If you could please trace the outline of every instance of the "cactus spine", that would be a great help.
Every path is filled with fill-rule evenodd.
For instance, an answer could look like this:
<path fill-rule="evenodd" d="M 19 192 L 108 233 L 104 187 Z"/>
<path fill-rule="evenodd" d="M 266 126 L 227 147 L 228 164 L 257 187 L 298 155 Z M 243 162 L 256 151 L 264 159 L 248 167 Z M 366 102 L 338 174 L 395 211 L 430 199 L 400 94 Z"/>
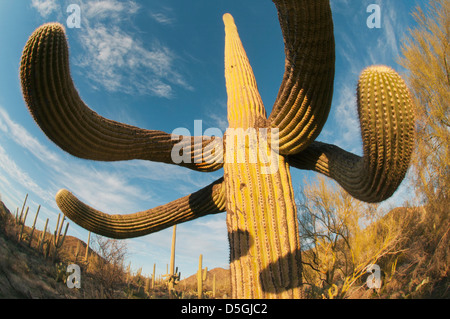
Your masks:
<path fill-rule="evenodd" d="M 185 139 L 191 147 L 185 152 L 192 161 L 178 164 L 172 160 L 172 151 L 180 145 L 168 133 L 142 129 L 106 119 L 89 109 L 81 99 L 70 76 L 68 48 L 64 27 L 56 23 L 44 24 L 32 34 L 23 51 L 20 72 L 23 95 L 29 110 L 36 122 L 50 139 L 72 155 L 93 160 L 110 161 L 141 159 L 183 166 L 197 171 L 212 172 L 224 167 L 224 176 L 203 189 L 167 204 L 134 214 L 108 215 L 83 203 L 67 190 L 60 190 L 56 195 L 56 203 L 67 217 L 90 231 L 113 238 L 129 238 L 141 236 L 210 214 L 226 212 L 230 247 L 230 263 L 233 298 L 300 298 L 302 294 L 300 249 L 296 211 L 290 169 L 294 168 L 317 171 L 335 180 L 354 197 L 369 202 L 380 202 L 390 197 L 403 179 L 410 161 L 412 151 L 414 122 L 410 95 L 402 79 L 393 70 L 383 67 L 369 68 L 362 73 L 358 86 L 358 110 L 361 124 L 364 156 L 360 157 L 332 145 L 315 141 L 327 119 L 332 102 L 335 65 L 334 27 L 329 0 L 273 0 L 277 11 L 285 46 L 285 70 L 279 91 L 269 116 L 266 112 L 252 70 L 231 15 L 225 14 L 223 18 L 225 26 L 225 72 L 229 129 L 243 130 L 244 136 L 230 136 L 227 132 L 223 138 L 194 137 Z M 255 153 L 254 149 L 277 153 L 272 157 Z M 273 164 L 274 173 L 264 173 L 268 163 Z M 243 148 L 233 147 L 234 142 L 240 142 Z M 267 140 L 268 132 L 276 135 Z M 244 160 L 236 164 L 237 157 Z"/>

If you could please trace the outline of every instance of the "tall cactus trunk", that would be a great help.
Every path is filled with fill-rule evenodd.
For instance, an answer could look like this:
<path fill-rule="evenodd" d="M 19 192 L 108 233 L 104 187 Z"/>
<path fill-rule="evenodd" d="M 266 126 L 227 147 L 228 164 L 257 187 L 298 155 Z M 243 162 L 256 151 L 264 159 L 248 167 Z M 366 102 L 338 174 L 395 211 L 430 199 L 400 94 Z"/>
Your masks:
<path fill-rule="evenodd" d="M 170 269 L 168 273 L 168 284 L 169 296 L 172 297 L 173 289 L 174 291 L 176 273 L 175 272 L 175 257 L 176 237 L 176 225 L 174 225 L 173 228 L 171 250 Z"/>
<path fill-rule="evenodd" d="M 258 164 L 224 164 L 225 175 L 228 175 L 226 186 L 228 202 L 227 213 L 227 223 L 230 246 L 230 263 L 232 286 L 232 298 L 301 298 L 301 264 L 300 247 L 296 209 L 289 167 L 280 155 L 278 173 L 262 175 L 261 168 Z"/>
<path fill-rule="evenodd" d="M 277 130 L 270 131 L 270 141 L 267 127 L 265 129 L 266 116 L 265 109 L 259 94 L 253 72 L 241 42 L 232 15 L 225 14 L 224 19 L 226 35 L 225 44 L 225 73 L 228 96 L 228 114 L 229 128 L 226 134 L 226 159 L 224 165 L 224 174 L 227 202 L 227 223 L 230 246 L 230 265 L 233 289 L 232 294 L 233 298 L 299 298 L 301 294 L 301 262 L 297 215 L 289 167 L 282 155 L 278 154 L 275 141 Z"/>

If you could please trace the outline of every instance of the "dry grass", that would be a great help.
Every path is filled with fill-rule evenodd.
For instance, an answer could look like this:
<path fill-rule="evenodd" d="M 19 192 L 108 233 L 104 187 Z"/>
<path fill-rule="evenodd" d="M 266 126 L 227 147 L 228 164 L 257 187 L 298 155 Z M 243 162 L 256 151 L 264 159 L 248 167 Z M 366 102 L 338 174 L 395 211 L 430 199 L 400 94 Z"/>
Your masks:
<path fill-rule="evenodd" d="M 21 242 L 18 238 L 21 227 L 16 222 L 14 217 L 0 200 L 0 298 L 74 299 L 114 299 L 121 298 L 142 299 L 197 298 L 196 276 L 194 275 L 180 282 L 176 287 L 176 294 L 169 295 L 165 281 L 157 281 L 154 289 L 145 290 L 145 285 L 147 278 L 139 274 L 129 274 L 123 266 L 124 247 L 117 247 L 112 240 L 106 239 L 100 243 L 103 247 L 103 257 L 98 254 L 90 248 L 88 263 L 84 258 L 87 244 L 75 237 L 67 236 L 61 248 L 58 252 L 56 258 L 52 258 L 52 251 L 47 259 L 42 251 L 38 251 L 38 239 L 42 236 L 42 231 L 35 229 L 30 246 L 29 241 L 31 229 L 24 226 Z M 212 282 L 213 274 L 216 274 L 217 297 L 222 298 L 230 295 L 229 272 L 220 268 L 209 271 L 205 285 L 205 298 L 212 298 Z M 66 276 L 65 272 L 66 266 L 73 263 L 80 265 L 82 276 L 82 289 L 68 289 L 65 283 Z M 46 237 L 49 241 L 53 234 L 47 233 Z M 116 252 L 110 247 L 117 248 Z M 191 284 L 192 280 L 196 284 Z"/>

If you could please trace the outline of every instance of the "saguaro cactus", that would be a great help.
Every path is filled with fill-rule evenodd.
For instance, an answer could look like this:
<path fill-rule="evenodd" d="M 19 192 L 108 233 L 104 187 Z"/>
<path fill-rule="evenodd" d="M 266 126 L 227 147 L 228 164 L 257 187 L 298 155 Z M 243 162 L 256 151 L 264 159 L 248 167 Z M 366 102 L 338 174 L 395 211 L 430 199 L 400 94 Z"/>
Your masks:
<path fill-rule="evenodd" d="M 152 286 L 151 286 L 153 290 L 155 287 L 155 276 L 156 266 L 156 262 L 153 267 L 152 280 Z"/>
<path fill-rule="evenodd" d="M 197 274 L 197 291 L 198 299 L 202 299 L 203 295 L 203 282 L 206 281 L 207 271 L 207 267 L 203 269 L 202 266 L 202 254 L 200 254 L 199 259 L 199 264 Z"/>
<path fill-rule="evenodd" d="M 88 237 L 87 241 L 85 255 L 84 260 L 87 264 L 89 257 L 89 248 L 90 242 L 91 232 L 88 233 Z"/>
<path fill-rule="evenodd" d="M 23 236 L 23 233 L 25 225 L 29 210 L 29 207 L 27 207 L 25 213 L 22 219 L 22 215 L 21 217 L 20 222 L 21 226 L 21 229 L 18 236 L 18 240 L 21 241 Z"/>
<path fill-rule="evenodd" d="M 64 224 L 65 219 L 64 215 L 62 219 L 60 224 L 60 220 L 61 214 L 59 214 L 58 217 L 57 222 L 54 233 L 52 243 L 54 250 L 53 256 L 53 260 L 57 259 L 56 258 L 57 252 L 62 246 L 66 236 L 69 225 L 69 223 L 67 223 L 65 229 L 64 234 L 60 235 Z"/>
<path fill-rule="evenodd" d="M 181 274 L 177 272 L 179 271 L 177 266 L 175 270 L 175 258 L 176 236 L 176 225 L 174 225 L 173 228 L 172 240 L 171 251 L 170 268 L 167 273 L 162 276 L 166 277 L 166 278 L 168 285 L 169 294 L 171 295 L 174 289 L 174 286 L 179 282 Z"/>
<path fill-rule="evenodd" d="M 31 247 L 33 236 L 37 220 L 41 206 L 42 205 L 39 205 L 34 219 L 30 234 L 29 242 L 29 246 Z"/>
<path fill-rule="evenodd" d="M 47 217 L 45 224 L 43 231 L 42 231 L 40 239 L 39 238 L 38 251 L 40 251 L 42 249 L 45 242 L 45 237 L 47 233 L 46 234 L 47 228 L 47 227 L 49 219 Z"/>
<path fill-rule="evenodd" d="M 164 132 L 142 129 L 106 119 L 89 109 L 80 98 L 70 76 L 67 40 L 64 29 L 60 24 L 52 23 L 43 25 L 32 34 L 24 49 L 20 69 L 23 95 L 33 117 L 48 137 L 64 150 L 75 156 L 98 161 L 114 161 L 134 159 L 149 160 L 184 166 L 194 170 L 209 172 L 224 167 L 224 177 L 192 194 L 161 206 L 134 214 L 108 215 L 83 203 L 67 190 L 60 190 L 56 196 L 56 202 L 66 216 L 86 229 L 102 235 L 117 238 L 128 238 L 146 235 L 177 224 L 207 215 L 227 211 L 227 223 L 230 247 L 232 294 L 233 298 L 301 298 L 301 261 L 296 209 L 290 171 L 291 167 L 316 171 L 336 180 L 354 197 L 369 202 L 383 201 L 393 194 L 405 176 L 412 152 L 414 123 L 410 96 L 405 84 L 398 74 L 386 67 L 369 67 L 362 73 L 358 86 L 358 111 L 361 124 L 364 154 L 361 158 L 335 146 L 315 141 L 327 119 L 332 102 L 335 56 L 332 15 L 329 0 L 274 0 L 285 44 L 285 70 L 280 89 L 271 113 L 267 116 L 252 70 L 231 15 L 225 13 L 225 74 L 228 97 L 228 116 L 229 128 L 224 138 L 194 137 L 174 137 Z M 172 150 L 180 148 L 180 143 L 190 146 L 183 149 L 188 160 L 178 163 L 172 159 Z M 235 142 L 245 147 L 235 147 Z"/>
<path fill-rule="evenodd" d="M 26 203 L 28 196 L 28 194 L 26 194 L 22 207 L 20 215 L 19 215 L 17 210 L 16 219 L 16 223 L 19 224 L 22 219 L 23 213 Z"/>

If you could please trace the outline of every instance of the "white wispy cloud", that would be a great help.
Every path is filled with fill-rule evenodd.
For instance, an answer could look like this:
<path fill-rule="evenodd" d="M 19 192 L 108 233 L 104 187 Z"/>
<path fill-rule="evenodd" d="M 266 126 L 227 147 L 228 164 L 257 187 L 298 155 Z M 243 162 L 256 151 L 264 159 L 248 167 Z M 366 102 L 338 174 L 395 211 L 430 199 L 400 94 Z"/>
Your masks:
<path fill-rule="evenodd" d="M 187 82 L 177 67 L 180 61 L 172 50 L 157 40 L 153 35 L 151 40 L 143 38 L 132 20 L 140 13 L 141 5 L 134 1 L 104 0 L 68 0 L 60 2 L 53 0 L 32 0 L 32 7 L 36 9 L 42 17 L 47 19 L 51 14 L 56 13 L 59 19 L 64 16 L 64 10 L 68 5 L 73 3 L 79 5 L 81 9 L 81 29 L 74 33 L 83 48 L 83 52 L 72 52 L 75 62 L 82 72 L 96 89 L 135 95 L 150 95 L 165 98 L 171 98 L 175 96 L 175 87 L 187 90 L 193 90 L 192 86 Z M 149 13 L 150 18 L 163 25 L 171 24 L 175 20 L 168 14 L 169 8 L 164 8 L 160 11 Z"/>
<path fill-rule="evenodd" d="M 76 54 L 76 64 L 83 69 L 83 73 L 91 80 L 96 88 L 114 92 L 120 92 L 128 94 L 151 95 L 166 98 L 171 98 L 175 95 L 174 86 L 189 90 L 193 89 L 177 69 L 177 55 L 154 37 L 149 41 L 144 42 L 139 33 L 130 30 L 135 30 L 132 19 L 140 11 L 140 6 L 134 2 L 120 2 L 116 0 L 104 0 L 102 1 L 83 1 L 81 5 L 83 9 L 82 21 L 82 31 L 78 32 L 78 38 L 84 51 L 82 54 Z M 169 23 L 169 19 L 161 13 L 152 17 L 160 23 Z"/>
<path fill-rule="evenodd" d="M 9 174 L 10 179 L 21 185 L 25 188 L 28 189 L 36 194 L 46 202 L 50 201 L 52 197 L 50 193 L 39 186 L 37 182 L 30 177 L 28 173 L 19 167 L 2 146 L 0 146 L 0 167 L 8 176 Z"/>
<path fill-rule="evenodd" d="M 335 135 L 333 143 L 353 153 L 361 154 L 360 144 L 361 138 L 360 125 L 357 112 L 356 97 L 356 89 L 352 86 L 352 82 L 340 85 L 338 98 L 334 106 L 335 122 L 337 125 L 337 131 Z"/>
<path fill-rule="evenodd" d="M 112 169 L 95 166 L 90 162 L 76 159 L 68 155 L 61 155 L 50 150 L 29 133 L 25 128 L 10 118 L 9 114 L 0 106 L 0 130 L 15 143 L 30 153 L 30 161 L 38 161 L 44 170 L 48 180 L 42 186 L 37 182 L 10 157 L 4 148 L 0 148 L 0 167 L 14 180 L 25 188 L 31 190 L 45 201 L 54 202 L 54 196 L 59 188 L 67 188 L 81 199 L 99 209 L 107 212 L 118 213 L 133 212 L 132 209 L 138 209 L 137 203 L 143 200 L 147 200 L 152 203 L 151 195 L 133 184 L 131 180 L 145 176 L 141 171 L 130 177 L 125 173 L 127 166 L 123 170 L 117 165 Z M 162 181 L 166 178 L 160 171 L 159 175 Z"/>
<path fill-rule="evenodd" d="M 6 110 L 0 107 L 0 128 L 3 132 L 8 134 L 16 143 L 25 149 L 29 150 L 36 158 L 43 162 L 49 161 L 55 164 L 59 164 L 60 160 L 58 156 L 41 143 L 27 131 L 24 127 L 12 120 Z"/>
<path fill-rule="evenodd" d="M 151 12 L 149 15 L 152 19 L 161 24 L 165 25 L 169 25 L 173 23 L 174 21 L 174 19 L 170 17 L 166 14 L 161 12 Z"/>
<path fill-rule="evenodd" d="M 83 9 L 83 13 L 88 20 L 94 18 L 98 20 L 107 18 L 116 21 L 133 14 L 137 13 L 140 7 L 137 3 L 133 1 L 129 1 L 123 2 L 116 0 L 103 0 L 99 1 L 86 1 L 82 3 Z"/>
<path fill-rule="evenodd" d="M 46 18 L 47 17 L 54 12 L 60 10 L 60 8 L 59 3 L 55 0 L 32 0 L 32 4 L 31 2 L 32 7 L 36 9 L 40 14 L 42 16 Z"/>
<path fill-rule="evenodd" d="M 173 191 L 183 196 L 196 191 L 212 182 L 219 177 L 220 173 L 207 175 L 191 171 L 185 168 L 166 164 L 146 161 L 131 161 L 108 163 L 103 163 L 81 160 L 67 154 L 52 151 L 36 138 L 30 134 L 28 130 L 11 118 L 6 110 L 0 106 L 0 130 L 5 136 L 30 154 L 29 162 L 37 162 L 42 169 L 42 173 L 47 177 L 45 181 L 36 181 L 9 156 L 4 148 L 0 148 L 0 168 L 8 172 L 10 178 L 25 188 L 29 189 L 47 202 L 54 203 L 54 196 L 60 188 L 67 188 L 83 201 L 92 206 L 107 213 L 132 213 L 136 211 L 148 209 L 165 203 L 157 191 L 153 191 L 149 186 L 139 187 L 136 182 L 140 181 L 144 184 L 150 180 L 150 184 L 163 182 L 168 185 L 173 182 Z M 141 203 L 146 203 L 144 208 Z"/>

